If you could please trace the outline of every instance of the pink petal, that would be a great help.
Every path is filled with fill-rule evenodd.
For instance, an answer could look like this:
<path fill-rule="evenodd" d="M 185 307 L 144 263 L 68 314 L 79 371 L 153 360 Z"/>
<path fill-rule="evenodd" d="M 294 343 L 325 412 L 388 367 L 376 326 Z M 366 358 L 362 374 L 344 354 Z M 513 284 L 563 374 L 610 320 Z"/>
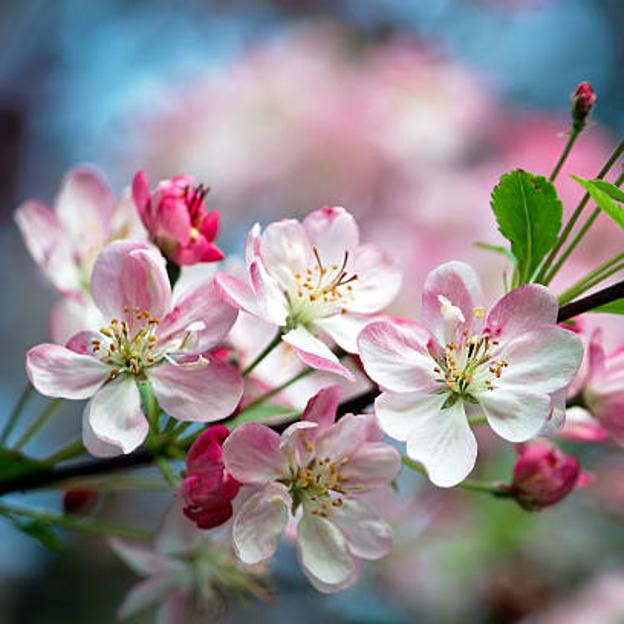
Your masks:
<path fill-rule="evenodd" d="M 154 543 L 158 552 L 169 557 L 174 557 L 187 554 L 197 550 L 201 542 L 205 540 L 205 533 L 197 529 L 197 527 L 184 516 L 182 512 L 182 504 L 177 501 L 168 507 L 162 518 L 156 534 Z"/>
<path fill-rule="evenodd" d="M 262 318 L 279 326 L 285 325 L 288 316 L 287 301 L 283 289 L 273 277 L 268 274 L 261 260 L 257 259 L 250 264 L 249 269 L 251 284 L 262 311 Z"/>
<path fill-rule="evenodd" d="M 473 469 L 477 454 L 477 443 L 466 417 L 462 401 L 458 399 L 452 407 L 442 408 L 449 395 L 424 395 L 417 393 L 406 393 L 402 394 L 384 393 L 376 400 L 375 409 L 380 426 L 390 437 L 407 441 L 407 455 L 413 460 L 423 464 L 432 482 L 439 487 L 452 487 L 461 482 Z"/>
<path fill-rule="evenodd" d="M 86 256 L 94 246 L 99 247 L 104 241 L 109 240 L 112 234 L 112 222 L 115 205 L 115 198 L 108 184 L 100 172 L 94 168 L 84 166 L 73 169 L 64 179 L 55 207 L 56 213 L 63 225 L 64 230 L 69 234 Z"/>
<path fill-rule="evenodd" d="M 190 239 L 191 223 L 188 207 L 184 201 L 177 197 L 168 197 L 161 197 L 154 208 L 155 230 L 152 234 L 158 238 L 169 239 L 183 246 L 189 243 Z"/>
<path fill-rule="evenodd" d="M 162 575 L 153 576 L 134 585 L 125 597 L 117 612 L 118 619 L 125 619 L 130 618 L 149 608 L 160 604 L 166 597 L 170 590 L 170 581 L 166 576 Z"/>
<path fill-rule="evenodd" d="M 370 324 L 363 330 L 358 339 L 359 352 L 366 372 L 373 380 L 385 388 L 399 392 L 421 391 L 432 392 L 436 385 L 434 370 L 436 363 L 428 352 L 422 333 L 411 326 L 382 321 Z"/>
<path fill-rule="evenodd" d="M 314 422 L 318 424 L 316 431 L 317 436 L 328 430 L 333 424 L 336 417 L 336 413 L 341 394 L 341 386 L 333 385 L 323 388 L 309 400 L 303 413 L 302 420 L 307 421 Z"/>
<path fill-rule="evenodd" d="M 357 450 L 367 439 L 370 427 L 369 420 L 366 415 L 357 416 L 352 414 L 348 414 L 339 420 L 336 424 L 323 434 L 318 437 L 316 441 L 316 454 L 320 457 L 328 457 L 335 461 L 341 458 L 349 456 Z"/>
<path fill-rule="evenodd" d="M 149 428 L 148 423 L 141 409 L 140 396 L 134 378 L 126 375 L 122 376 L 108 383 L 99 390 L 87 405 L 89 422 L 94 435 L 105 443 L 118 446 L 124 454 L 128 454 L 138 447 L 145 440 Z"/>
<path fill-rule="evenodd" d="M 351 372 L 342 365 L 336 355 L 321 341 L 315 337 L 307 330 L 302 325 L 285 334 L 282 338 L 283 341 L 291 346 L 296 352 L 299 358 L 307 365 L 316 369 L 336 373 L 352 381 L 356 379 Z"/>
<path fill-rule="evenodd" d="M 369 324 L 375 320 L 369 315 L 365 315 L 346 313 L 344 314 L 338 314 L 320 319 L 315 322 L 315 327 L 328 335 L 336 344 L 349 353 L 358 353 L 357 339 L 361 331 Z"/>
<path fill-rule="evenodd" d="M 46 396 L 73 399 L 83 399 L 91 397 L 106 380 L 111 372 L 111 368 L 92 356 L 75 353 L 63 346 L 51 344 L 41 344 L 29 350 L 26 356 L 26 371 L 29 379 L 38 392 Z"/>
<path fill-rule="evenodd" d="M 489 424 L 495 432 L 503 438 L 511 442 L 524 442 L 536 436 L 548 420 L 551 410 L 551 400 L 549 396 L 536 394 L 529 385 L 527 389 L 516 387 L 498 386 L 492 391 L 486 391 L 479 393 L 476 397 L 488 420 Z"/>
<path fill-rule="evenodd" d="M 349 552 L 345 536 L 330 520 L 304 511 L 303 516 L 297 527 L 297 541 L 300 560 L 305 571 L 326 585 L 333 586 L 342 586 L 346 579 L 352 578 L 355 566 L 352 556 Z"/>
<path fill-rule="evenodd" d="M 28 251 L 50 281 L 62 292 L 80 291 L 81 281 L 77 265 L 73 255 L 73 248 L 57 216 L 45 205 L 36 201 L 27 201 L 18 208 L 15 214 L 15 220 L 20 230 Z"/>
<path fill-rule="evenodd" d="M 535 284 L 528 284 L 510 292 L 500 299 L 488 314 L 485 324 L 485 329 L 494 337 L 501 340 L 510 340 L 541 325 L 555 325 L 558 312 L 558 303 L 556 298 L 546 287 Z"/>
<path fill-rule="evenodd" d="M 151 193 L 148 179 L 145 170 L 139 170 L 134 176 L 132 184 L 132 196 L 137 210 L 143 224 L 148 230 L 152 230 L 152 218 L 150 213 Z"/>
<path fill-rule="evenodd" d="M 353 300 L 348 303 L 347 307 L 351 312 L 364 313 L 372 313 L 380 311 L 392 302 L 398 293 L 402 282 L 402 272 L 398 264 L 374 245 L 362 245 L 355 251 L 349 271 L 357 274 L 358 278 L 353 284 Z"/>
<path fill-rule="evenodd" d="M 187 290 L 176 302 L 172 310 L 167 314 L 158 327 L 159 347 L 164 343 L 172 343 L 169 353 L 179 351 L 181 343 L 187 343 L 182 353 L 193 354 L 198 354 L 212 349 L 222 342 L 232 327 L 238 315 L 237 310 L 228 304 L 220 298 L 215 287 L 214 281 L 210 279 L 202 282 Z M 198 323 L 203 324 L 203 328 L 193 331 L 188 335 L 190 325 Z"/>
<path fill-rule="evenodd" d="M 240 279 L 234 276 L 222 273 L 218 273 L 215 277 L 215 285 L 217 292 L 222 299 L 234 308 L 243 310 L 253 315 L 264 319 L 263 312 L 258 304 L 256 295 L 250 286 Z"/>
<path fill-rule="evenodd" d="M 343 208 L 327 206 L 313 212 L 308 215 L 301 223 L 311 245 L 317 248 L 320 257 L 325 265 L 337 264 L 341 266 L 346 250 L 352 253 L 357 249 L 359 242 L 359 234 L 357 225 L 352 215 Z"/>
<path fill-rule="evenodd" d="M 289 518 L 289 509 L 292 501 L 285 486 L 277 483 L 269 483 L 256 492 L 246 500 L 236 515 L 233 525 L 232 535 L 234 548 L 238 557 L 246 564 L 256 564 L 272 556 L 276 550 L 279 538 L 285 529 Z"/>
<path fill-rule="evenodd" d="M 609 438 L 609 434 L 606 430 L 586 409 L 576 406 L 566 409 L 565 422 L 564 428 L 557 434 L 562 438 L 582 442 L 602 442 Z"/>
<path fill-rule="evenodd" d="M 82 437 L 83 443 L 87 451 L 93 456 L 102 458 L 120 456 L 123 452 L 118 445 L 107 443 L 96 436 L 89 421 L 90 406 L 88 402 L 83 411 L 82 420 Z"/>
<path fill-rule="evenodd" d="M 186 590 L 178 590 L 170 591 L 158 610 L 157 615 L 156 624 L 184 624 L 184 616 L 186 608 L 186 604 L 188 599 Z"/>
<path fill-rule="evenodd" d="M 77 292 L 64 297 L 55 303 L 50 318 L 50 332 L 52 340 L 56 343 L 65 344 L 73 336 L 83 330 L 97 330 L 103 326 L 104 320 L 100 312 L 91 298 L 84 293 Z"/>
<path fill-rule="evenodd" d="M 424 323 L 435 337 L 439 344 L 445 345 L 455 338 L 455 331 L 460 332 L 467 328 L 471 329 L 474 308 L 481 305 L 483 300 L 480 283 L 477 275 L 471 267 L 461 262 L 450 262 L 440 266 L 429 274 L 426 279 L 423 292 L 422 311 Z M 449 321 L 443 316 L 440 295 L 461 311 L 465 321 L 458 321 L 453 328 L 449 328 Z"/>
<path fill-rule="evenodd" d="M 165 267 L 165 262 L 160 254 L 144 243 L 133 241 L 117 241 L 108 245 L 99 255 L 94 265 L 91 281 L 91 291 L 96 304 L 106 319 L 125 318 L 130 319 L 127 312 L 127 305 L 131 308 L 138 307 L 140 311 L 147 311 L 153 316 L 162 319 L 171 307 L 171 289 Z"/>
<path fill-rule="evenodd" d="M 342 505 L 331 510 L 331 522 L 337 526 L 345 536 L 347 541 L 350 554 L 366 559 L 373 560 L 379 559 L 389 554 L 392 549 L 392 530 L 389 524 L 378 517 L 376 513 L 363 501 L 344 497 Z"/>
<path fill-rule="evenodd" d="M 341 469 L 341 474 L 347 477 L 350 486 L 358 486 L 368 489 L 378 488 L 389 484 L 398 474 L 401 468 L 401 458 L 399 452 L 392 446 L 384 442 L 367 442 L 359 447 L 354 453 L 349 456 L 349 460 Z"/>
<path fill-rule="evenodd" d="M 247 237 L 245 247 L 245 265 L 248 267 L 255 258 L 260 255 L 261 235 L 261 227 L 259 223 L 256 223 L 250 230 Z"/>
<path fill-rule="evenodd" d="M 207 355 L 198 360 L 190 361 L 186 360 L 176 364 L 167 362 L 159 366 L 151 367 L 146 371 L 154 392 L 162 409 L 174 418 L 186 421 L 209 422 L 225 418 L 235 410 L 241 398 L 243 390 L 242 380 L 238 371 L 228 364 L 211 355 Z"/>
<path fill-rule="evenodd" d="M 133 542 L 112 537 L 107 541 L 115 553 L 137 574 L 141 576 L 151 576 L 157 574 L 162 574 L 168 570 L 168 560 L 160 553 L 156 552 L 151 548 L 139 545 Z"/>
<path fill-rule="evenodd" d="M 286 474 L 288 470 L 288 462 L 280 448 L 281 436 L 267 426 L 256 423 L 245 423 L 233 431 L 224 442 L 223 449 L 223 463 L 228 472 L 237 480 L 244 484 L 260 484 L 270 482 Z"/>

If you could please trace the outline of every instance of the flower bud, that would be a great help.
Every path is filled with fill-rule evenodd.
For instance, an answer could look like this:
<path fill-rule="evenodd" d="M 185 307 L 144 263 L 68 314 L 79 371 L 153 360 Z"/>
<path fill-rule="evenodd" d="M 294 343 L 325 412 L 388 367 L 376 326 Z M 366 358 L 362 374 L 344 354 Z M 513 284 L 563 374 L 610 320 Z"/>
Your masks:
<path fill-rule="evenodd" d="M 179 265 L 189 265 L 197 263 L 218 261 L 223 258 L 223 253 L 213 242 L 217 236 L 219 224 L 219 213 L 215 211 L 207 212 L 203 201 L 209 189 L 203 185 L 195 186 L 195 181 L 191 176 L 183 175 L 160 181 L 152 194 L 146 174 L 141 170 L 134 177 L 132 188 L 133 198 L 140 217 L 152 240 L 169 260 Z"/>
<path fill-rule="evenodd" d="M 510 489 L 510 493 L 522 507 L 528 510 L 535 511 L 554 504 L 566 497 L 578 484 L 581 471 L 579 460 L 575 456 L 566 455 L 555 445 L 545 442 L 535 442 L 520 449 L 520 453 L 513 470 L 513 480 Z"/>
<path fill-rule="evenodd" d="M 63 497 L 63 508 L 65 513 L 76 514 L 89 514 L 93 509 L 97 500 L 97 491 L 91 488 L 85 487 L 75 487 L 65 490 Z"/>
<path fill-rule="evenodd" d="M 572 105 L 571 110 L 574 128 L 579 131 L 585 126 L 586 120 L 594 107 L 597 97 L 590 83 L 588 82 L 581 82 L 571 97 L 571 101 Z"/>
<path fill-rule="evenodd" d="M 187 467 L 185 478 L 180 485 L 178 494 L 185 503 L 183 513 L 201 529 L 210 529 L 225 523 L 231 516 L 233 511 L 231 502 L 239 492 L 240 484 L 225 470 L 222 459 L 222 445 L 229 433 L 228 429 L 223 425 L 212 425 L 192 445 L 187 456 Z"/>

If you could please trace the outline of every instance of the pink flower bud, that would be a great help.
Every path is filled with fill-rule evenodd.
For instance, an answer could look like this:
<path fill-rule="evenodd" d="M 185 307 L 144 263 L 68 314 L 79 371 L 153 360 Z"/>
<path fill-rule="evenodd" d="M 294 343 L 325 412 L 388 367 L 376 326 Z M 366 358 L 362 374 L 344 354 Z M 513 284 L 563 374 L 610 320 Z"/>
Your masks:
<path fill-rule="evenodd" d="M 594 107 L 597 97 L 590 82 L 581 82 L 571 97 L 572 107 L 572 114 L 573 122 L 576 128 L 582 129 L 585 124 L 586 119 Z"/>
<path fill-rule="evenodd" d="M 206 430 L 192 445 L 187 456 L 187 469 L 185 477 L 179 488 L 178 493 L 186 504 L 182 512 L 201 529 L 208 529 L 216 527 L 226 522 L 231 516 L 233 512 L 231 501 L 237 496 L 240 484 L 225 470 L 222 459 L 222 444 L 229 434 L 228 428 L 223 425 L 213 425 Z"/>
<path fill-rule="evenodd" d="M 204 203 L 204 199 L 209 189 L 203 185 L 195 186 L 195 181 L 191 176 L 183 175 L 160 181 L 152 194 L 145 171 L 140 170 L 134 177 L 132 188 L 133 198 L 141 219 L 151 238 L 159 247 L 167 258 L 179 265 L 189 265 L 197 263 L 218 261 L 223 258 L 223 253 L 213 242 L 217 236 L 219 224 L 219 213 L 215 211 L 207 212 Z"/>
<path fill-rule="evenodd" d="M 510 492 L 521 506 L 528 510 L 535 511 L 554 504 L 566 497 L 578 484 L 581 471 L 579 460 L 575 456 L 566 455 L 556 446 L 546 442 L 536 442 L 520 448 L 520 453 L 513 470 L 513 479 Z"/>
<path fill-rule="evenodd" d="M 91 488 L 85 487 L 76 487 L 65 490 L 63 497 L 63 508 L 65 513 L 76 514 L 89 514 L 93 509 L 97 500 L 97 491 Z"/>

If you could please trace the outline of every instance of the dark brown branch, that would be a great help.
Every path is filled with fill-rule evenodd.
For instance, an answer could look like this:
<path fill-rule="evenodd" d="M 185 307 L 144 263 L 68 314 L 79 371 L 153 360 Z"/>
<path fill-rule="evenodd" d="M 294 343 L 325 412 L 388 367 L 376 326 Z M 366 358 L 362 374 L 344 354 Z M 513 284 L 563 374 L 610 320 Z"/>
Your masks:
<path fill-rule="evenodd" d="M 571 302 L 563 306 L 559 309 L 558 322 L 562 322 L 601 306 L 612 302 L 624 297 L 624 280 L 610 286 L 588 296 Z"/>

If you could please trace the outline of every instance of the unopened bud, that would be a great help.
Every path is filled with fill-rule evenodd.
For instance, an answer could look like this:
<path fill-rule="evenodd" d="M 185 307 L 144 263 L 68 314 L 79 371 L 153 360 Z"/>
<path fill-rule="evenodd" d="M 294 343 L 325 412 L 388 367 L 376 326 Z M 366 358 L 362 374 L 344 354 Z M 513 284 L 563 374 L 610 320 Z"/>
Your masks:
<path fill-rule="evenodd" d="M 85 487 L 75 487 L 65 491 L 63 498 L 63 506 L 65 513 L 76 514 L 89 514 L 93 509 L 97 500 L 97 491 L 91 488 Z"/>
<path fill-rule="evenodd" d="M 571 111 L 574 129 L 580 131 L 585 126 L 587 118 L 591 112 L 595 104 L 597 97 L 593 88 L 589 82 L 581 82 L 571 97 L 572 106 Z"/>

